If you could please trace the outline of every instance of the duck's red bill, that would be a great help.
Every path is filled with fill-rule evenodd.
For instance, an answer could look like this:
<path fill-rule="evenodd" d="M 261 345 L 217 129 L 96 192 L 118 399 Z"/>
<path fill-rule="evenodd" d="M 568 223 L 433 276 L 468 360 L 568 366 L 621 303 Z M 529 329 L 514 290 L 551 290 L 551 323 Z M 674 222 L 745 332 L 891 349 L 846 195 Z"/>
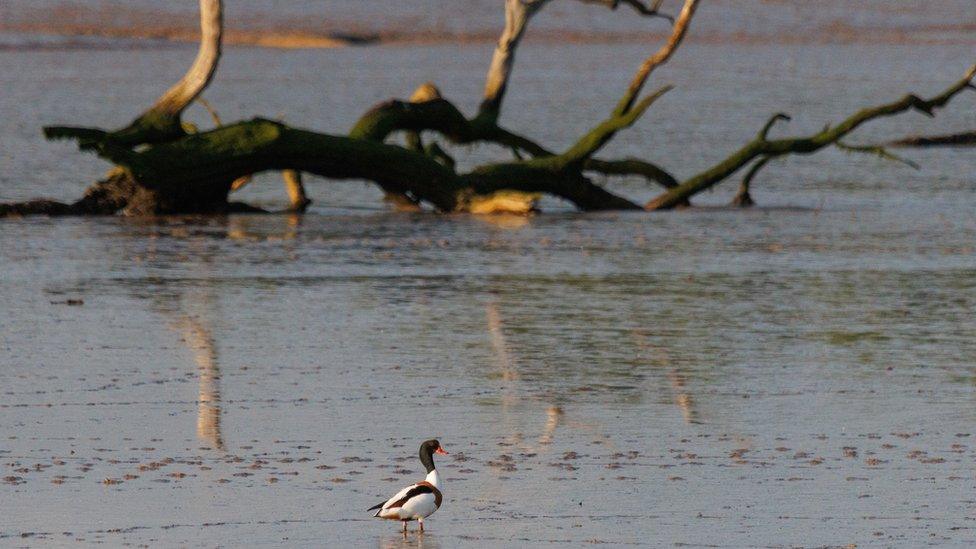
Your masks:
<path fill-rule="evenodd" d="M 449 453 L 442 448 L 440 447 L 439 446 L 435 452 L 437 454 L 448 455 Z"/>

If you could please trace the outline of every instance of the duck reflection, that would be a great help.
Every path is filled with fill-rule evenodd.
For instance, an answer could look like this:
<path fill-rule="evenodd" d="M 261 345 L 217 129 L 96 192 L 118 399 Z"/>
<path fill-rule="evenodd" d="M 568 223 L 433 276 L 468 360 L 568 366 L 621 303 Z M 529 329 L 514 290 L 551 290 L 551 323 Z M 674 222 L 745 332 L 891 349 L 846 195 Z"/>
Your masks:
<path fill-rule="evenodd" d="M 546 422 L 544 426 L 543 431 L 538 440 L 538 444 L 541 446 L 547 446 L 553 443 L 555 432 L 559 425 L 564 414 L 563 409 L 558 406 L 549 406 L 546 411 Z"/>
<path fill-rule="evenodd" d="M 442 546 L 431 533 L 412 532 L 407 536 L 390 536 L 380 539 L 378 545 L 380 549 L 438 549 Z"/>

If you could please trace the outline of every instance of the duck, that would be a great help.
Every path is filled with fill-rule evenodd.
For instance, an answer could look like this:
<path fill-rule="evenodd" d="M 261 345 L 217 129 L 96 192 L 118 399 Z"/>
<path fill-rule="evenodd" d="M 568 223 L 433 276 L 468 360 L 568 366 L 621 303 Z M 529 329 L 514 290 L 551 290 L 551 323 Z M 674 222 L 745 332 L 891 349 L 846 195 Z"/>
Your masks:
<path fill-rule="evenodd" d="M 435 466 L 433 458 L 433 454 L 448 455 L 437 439 L 431 439 L 423 442 L 420 447 L 419 456 L 421 463 L 425 466 L 427 473 L 425 480 L 405 487 L 387 500 L 372 507 L 368 511 L 376 511 L 373 516 L 384 519 L 401 521 L 403 525 L 403 534 L 407 533 L 407 522 L 415 520 L 419 522 L 419 532 L 424 532 L 424 520 L 438 510 L 443 500 L 440 478 Z"/>

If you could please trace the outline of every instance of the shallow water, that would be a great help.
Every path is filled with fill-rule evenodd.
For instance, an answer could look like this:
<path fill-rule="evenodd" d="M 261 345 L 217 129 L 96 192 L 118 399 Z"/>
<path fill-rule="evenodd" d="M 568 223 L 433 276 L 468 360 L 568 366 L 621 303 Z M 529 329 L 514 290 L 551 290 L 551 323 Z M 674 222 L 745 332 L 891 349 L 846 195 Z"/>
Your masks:
<path fill-rule="evenodd" d="M 555 202 L 534 218 L 475 218 L 386 212 L 372 187 L 311 180 L 312 212 L 304 217 L 0 220 L 0 546 L 91 544 L 172 546 L 257 545 L 413 547 L 611 545 L 692 546 L 967 545 L 976 542 L 974 484 L 976 229 L 972 151 L 944 150 L 908 154 L 923 163 L 920 170 L 830 151 L 769 166 L 756 181 L 757 210 L 724 209 L 734 183 L 701 198 L 702 209 L 658 214 L 578 214 Z M 751 137 L 771 111 L 796 115 L 782 133 L 812 131 L 862 106 L 914 90 L 929 94 L 957 78 L 971 61 L 971 45 L 726 45 L 691 42 L 655 80 L 678 85 L 638 126 L 620 136 L 607 155 L 645 154 L 689 176 Z M 37 128 L 43 123 L 122 125 L 184 69 L 192 47 L 0 50 L 0 200 L 77 196 L 106 166 L 64 144 L 44 143 Z M 370 105 L 432 78 L 469 113 L 475 107 L 490 44 L 304 51 L 229 48 L 209 98 L 228 120 L 261 114 L 322 130 L 342 132 Z M 508 125 L 563 147 L 602 116 L 647 48 L 639 43 L 599 45 L 537 44 L 522 52 L 504 117 Z M 445 505 L 428 522 L 429 532 L 402 539 L 395 524 L 372 519 L 364 510 L 422 475 L 415 448 L 433 435 L 453 454 L 437 462 L 445 477 Z M 962 97 L 934 121 L 913 115 L 867 127 L 862 140 L 914 132 L 972 129 L 973 97 Z M 261 176 L 242 197 L 274 208 L 284 200 L 275 176 Z M 622 181 L 613 188 L 641 199 L 654 193 L 638 181 Z M 486 147 L 468 151 L 467 165 L 498 156 Z"/>

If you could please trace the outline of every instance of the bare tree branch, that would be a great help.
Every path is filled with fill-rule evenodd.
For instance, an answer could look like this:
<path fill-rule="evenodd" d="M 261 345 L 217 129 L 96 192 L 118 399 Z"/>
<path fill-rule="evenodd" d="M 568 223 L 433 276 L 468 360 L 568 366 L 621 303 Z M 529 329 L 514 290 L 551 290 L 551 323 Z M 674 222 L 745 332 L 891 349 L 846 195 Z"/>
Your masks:
<path fill-rule="evenodd" d="M 420 88 L 427 88 L 427 94 L 418 96 L 417 92 L 407 101 L 392 100 L 379 104 L 361 117 L 350 131 L 351 137 L 383 142 L 395 131 L 408 131 L 408 148 L 420 151 L 426 150 L 419 138 L 420 131 L 436 131 L 455 144 L 468 144 L 478 142 L 491 142 L 516 151 L 523 151 L 534 158 L 555 157 L 556 153 L 523 136 L 511 132 L 494 124 L 480 123 L 476 120 L 469 120 L 449 101 L 442 98 L 433 85 L 428 83 Z M 634 159 L 610 160 L 586 158 L 583 165 L 584 170 L 610 175 L 638 175 L 669 188 L 677 185 L 676 179 L 662 168 L 649 162 Z M 632 112 L 629 118 L 631 122 L 636 118 Z M 621 120 L 615 117 L 616 124 Z"/>
<path fill-rule="evenodd" d="M 618 160 L 589 159 L 584 165 L 584 171 L 590 171 L 606 175 L 636 175 L 644 177 L 648 181 L 656 182 L 665 188 L 676 187 L 678 183 L 674 176 L 662 168 L 649 162 L 634 158 L 626 158 Z"/>
<path fill-rule="evenodd" d="M 201 39 L 197 56 L 186 74 L 160 97 L 148 111 L 158 115 L 173 117 L 178 117 L 200 94 L 207 86 L 215 73 L 221 53 L 221 40 L 223 31 L 222 8 L 222 0 L 200 0 L 200 13 Z"/>
<path fill-rule="evenodd" d="M 657 0 L 649 6 L 640 0 L 578 0 L 585 3 L 597 4 L 606 6 L 613 10 L 617 9 L 620 4 L 626 4 L 639 14 L 643 16 L 664 18 L 669 21 L 674 22 L 673 16 L 660 12 L 658 8 L 663 4 L 663 0 Z"/>
<path fill-rule="evenodd" d="M 951 146 L 972 146 L 976 145 L 976 131 L 943 135 L 925 136 L 914 136 L 901 139 L 887 143 L 888 146 L 895 147 L 928 147 Z"/>
<path fill-rule="evenodd" d="M 614 114 L 619 116 L 630 110 L 640 93 L 653 70 L 667 61 L 677 49 L 686 35 L 692 18 L 698 6 L 698 0 L 686 0 L 673 27 L 672 33 L 667 43 L 651 56 L 647 58 L 635 74 L 625 94 L 616 107 Z"/>
<path fill-rule="evenodd" d="M 618 115 L 611 116 L 581 138 L 567 151 L 560 156 L 565 164 L 581 163 L 587 160 L 614 137 L 617 132 L 633 125 L 656 100 L 672 89 L 671 86 L 665 86 L 646 97 L 623 113 Z"/>
<path fill-rule="evenodd" d="M 919 164 L 907 159 L 889 152 L 885 147 L 876 145 L 850 145 L 840 141 L 836 141 L 835 147 L 846 152 L 855 153 L 860 153 L 873 155 L 883 159 L 889 160 L 900 163 L 917 170 L 920 169 Z"/>
<path fill-rule="evenodd" d="M 764 157 L 755 163 L 748 171 L 741 181 L 739 189 L 731 204 L 734 206 L 745 207 L 752 207 L 755 203 L 750 193 L 751 182 L 758 173 L 773 157 Z"/>
<path fill-rule="evenodd" d="M 671 85 L 660 88 L 649 96 L 638 101 L 638 97 L 652 70 L 665 63 L 679 46 L 688 29 L 699 0 L 686 0 L 667 43 L 641 65 L 626 92 L 609 118 L 605 120 L 581 138 L 568 150 L 553 159 L 564 167 L 577 165 L 581 168 L 594 154 L 614 137 L 618 131 L 629 127 L 662 95 L 671 89 Z"/>
<path fill-rule="evenodd" d="M 483 98 L 477 118 L 487 122 L 496 122 L 499 117 L 503 100 L 514 64 L 516 51 L 531 18 L 552 0 L 505 0 L 505 26 L 496 46 L 487 76 Z M 673 17 L 660 12 L 659 8 L 664 0 L 657 0 L 649 6 L 641 0 L 577 0 L 583 3 L 596 4 L 615 9 L 622 3 L 629 6 L 643 16 L 663 18 L 673 22 Z"/>
<path fill-rule="evenodd" d="M 674 17 L 659 11 L 660 6 L 663 4 L 663 0 L 656 0 L 649 8 L 645 3 L 638 0 L 620 0 L 625 4 L 631 7 L 638 13 L 644 16 L 659 17 L 667 19 L 673 23 L 674 21 Z"/>
<path fill-rule="evenodd" d="M 751 195 L 751 184 L 758 172 L 768 164 L 776 156 L 766 156 L 761 158 L 751 166 L 743 178 L 737 192 L 730 205 L 742 207 L 752 207 L 755 203 Z M 847 152 L 869 154 L 906 165 L 914 169 L 919 169 L 919 164 L 891 153 L 881 146 L 863 146 L 849 145 L 839 140 L 833 144 L 837 148 Z M 780 113 L 771 118 L 759 135 L 765 140 L 771 126 L 778 120 L 790 120 L 790 116 Z"/>

